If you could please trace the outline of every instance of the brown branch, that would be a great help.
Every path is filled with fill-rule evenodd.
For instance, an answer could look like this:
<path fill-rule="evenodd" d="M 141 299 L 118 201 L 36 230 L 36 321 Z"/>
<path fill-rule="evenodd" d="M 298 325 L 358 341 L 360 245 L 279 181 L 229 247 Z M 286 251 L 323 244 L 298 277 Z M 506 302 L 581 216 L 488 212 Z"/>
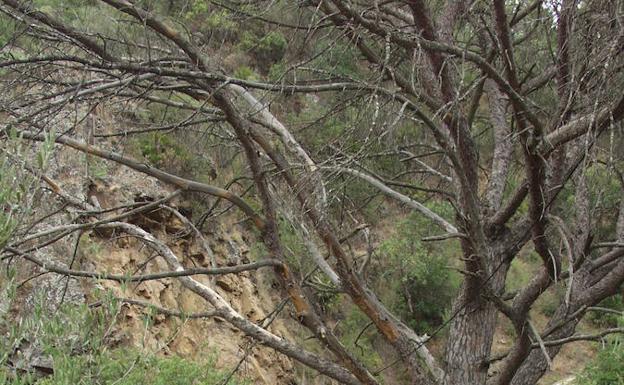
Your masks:
<path fill-rule="evenodd" d="M 55 226 L 34 234 L 32 234 L 10 245 L 14 248 L 31 240 L 39 238 L 59 232 L 67 232 L 69 233 L 81 230 L 85 230 L 117 221 L 157 208 L 162 204 L 169 201 L 179 195 L 181 191 L 177 189 L 176 191 L 158 200 L 144 204 L 137 208 L 112 216 L 99 220 L 83 223 Z M 67 196 L 60 191 L 59 195 L 64 198 Z M 96 212 L 87 212 L 81 214 L 92 214 Z"/>
<path fill-rule="evenodd" d="M 407 2 L 412 11 L 415 23 L 419 30 L 423 40 L 437 43 L 438 39 L 436 32 L 436 28 L 429 14 L 429 11 L 423 0 L 411 0 Z M 444 59 L 439 51 L 425 47 L 430 62 L 433 68 L 434 75 L 440 79 L 440 89 L 446 104 L 453 101 L 455 97 L 455 92 L 451 83 L 450 75 L 448 71 L 448 67 L 444 65 Z M 349 8 L 343 7 L 343 11 Z"/>
<path fill-rule="evenodd" d="M 529 215 L 533 222 L 532 231 L 532 239 L 536 250 L 542 259 L 543 263 L 553 281 L 560 273 L 561 262 L 551 252 L 545 232 L 547 208 L 546 201 L 547 197 L 545 193 L 545 171 L 546 165 L 543 158 L 539 154 L 536 147 L 536 142 L 540 140 L 543 134 L 542 127 L 533 125 L 533 129 L 530 133 L 526 123 L 523 109 L 516 101 L 511 100 L 518 125 L 518 130 L 523 142 L 523 148 L 526 161 L 526 169 L 528 185 L 529 200 Z M 511 34 L 507 20 L 504 0 L 494 0 L 493 4 L 498 38 L 503 50 L 502 54 L 507 78 L 513 90 L 520 91 L 520 86 L 518 80 L 514 61 Z M 510 381 L 512 377 L 507 378 L 501 378 L 502 383 Z M 513 376 L 514 371 L 509 371 L 509 375 Z"/>
<path fill-rule="evenodd" d="M 265 138 L 252 128 L 250 132 L 253 138 L 272 160 L 289 186 L 295 193 L 297 199 L 320 237 L 335 257 L 337 261 L 336 271 L 339 276 L 344 290 L 351 297 L 354 302 L 373 322 L 382 335 L 395 347 L 405 362 L 409 364 L 414 377 L 426 383 L 431 383 L 430 373 L 435 378 L 441 378 L 443 372 L 437 365 L 434 359 L 421 343 L 416 350 L 413 342 L 423 340 L 404 325 L 383 306 L 355 273 L 353 268 L 354 264 L 350 256 L 344 251 L 335 232 L 319 210 L 314 197 L 310 192 L 311 188 L 306 182 L 297 180 L 290 172 L 291 168 L 287 160 L 271 146 Z M 427 366 L 428 373 L 423 373 L 420 360 L 413 356 L 413 353 L 417 353 Z"/>
<path fill-rule="evenodd" d="M 583 135 L 590 133 L 599 134 L 611 125 L 620 121 L 624 116 L 624 93 L 617 102 L 608 107 L 600 109 L 600 111 L 583 116 L 568 123 L 558 128 L 544 137 L 543 141 L 539 145 L 539 151 L 542 156 L 548 156 L 554 149 Z"/>
<path fill-rule="evenodd" d="M 460 233 L 456 227 L 421 203 L 416 201 L 405 195 L 397 191 L 390 188 L 381 181 L 367 174 L 354 169 L 339 167 L 327 167 L 325 168 L 352 175 L 361 179 L 378 189 L 386 195 L 394 199 L 407 205 L 429 219 L 444 230 L 450 234 L 454 234 L 458 237 L 465 236 Z"/>
<path fill-rule="evenodd" d="M 624 328 L 610 328 L 594 334 L 578 334 L 563 338 L 552 340 L 543 340 L 544 347 L 549 347 L 562 345 L 573 342 L 582 341 L 593 341 L 602 342 L 607 335 L 614 334 L 624 334 Z M 509 352 L 505 352 L 491 357 L 486 360 L 486 362 L 491 363 L 502 360 L 508 356 Z M 533 343 L 530 348 L 531 350 L 541 348 L 540 343 Z"/>
<path fill-rule="evenodd" d="M 163 315 L 187 319 L 200 319 L 217 317 L 221 316 L 222 312 L 215 310 L 197 313 L 187 313 L 182 311 L 165 308 L 146 301 L 127 298 L 113 297 L 112 300 L 127 304 L 143 307 Z M 95 308 L 103 305 L 103 301 L 98 301 L 88 305 L 89 308 Z"/>
<path fill-rule="evenodd" d="M 56 143 L 62 144 L 82 152 L 115 162 L 126 166 L 139 172 L 146 174 L 166 183 L 172 184 L 185 191 L 191 191 L 204 193 L 222 198 L 229 201 L 238 207 L 251 218 L 256 226 L 261 229 L 264 227 L 264 220 L 243 199 L 229 191 L 221 188 L 190 180 L 168 173 L 146 164 L 110 151 L 103 150 L 99 148 L 65 136 L 57 136 L 55 139 Z M 46 140 L 45 135 L 24 130 L 19 132 L 27 139 L 38 140 Z"/>
<path fill-rule="evenodd" d="M 204 71 L 209 71 L 210 67 L 201 53 L 189 42 L 181 36 L 179 32 L 166 25 L 164 21 L 160 20 L 155 16 L 127 1 L 123 0 L 100 0 L 106 3 L 122 12 L 134 17 L 150 27 L 158 33 L 172 42 L 182 50 L 191 60 L 192 64 Z"/>
<path fill-rule="evenodd" d="M 253 339 L 286 355 L 322 373 L 343 383 L 351 385 L 362 385 L 355 377 L 341 366 L 315 354 L 307 351 L 283 338 L 277 336 L 243 317 L 237 312 L 214 290 L 188 276 L 183 276 L 178 278 L 183 286 L 203 298 L 222 313 L 220 316 Z M 168 246 L 137 226 L 124 223 L 118 223 L 119 227 L 126 232 L 141 239 L 163 257 L 171 268 L 176 271 L 183 271 L 184 267 L 180 263 L 177 257 Z"/>
<path fill-rule="evenodd" d="M 376 23 L 365 19 L 357 12 L 342 2 L 340 2 L 341 5 L 340 10 L 348 20 L 355 22 L 374 34 L 384 39 L 389 35 L 390 41 L 406 49 L 410 52 L 423 48 L 452 56 L 472 62 L 484 72 L 489 77 L 494 80 L 505 94 L 521 108 L 523 114 L 530 123 L 536 127 L 542 127 L 541 123 L 535 114 L 531 111 L 523 97 L 511 85 L 486 59 L 475 53 L 469 50 L 435 41 L 428 40 L 418 36 L 410 36 L 410 38 L 405 38 L 398 34 L 393 34 L 386 30 Z"/>
<path fill-rule="evenodd" d="M 25 2 L 21 2 L 17 0 L 2 0 L 2 2 L 13 9 L 30 18 L 38 21 L 69 37 L 73 40 L 76 41 L 89 51 L 107 61 L 116 61 L 116 59 L 106 51 L 106 49 L 90 38 L 83 33 L 76 30 L 44 13 L 29 7 Z"/>
<path fill-rule="evenodd" d="M 257 152 L 249 135 L 250 124 L 241 117 L 234 107 L 231 101 L 223 95 L 215 95 L 215 101 L 225 114 L 227 120 L 234 129 L 239 140 L 242 144 L 262 203 L 265 217 L 265 225 L 262 232 L 263 241 L 270 252 L 281 260 L 285 260 L 277 225 L 277 215 L 273 200 L 270 195 L 268 183 L 260 166 Z M 364 384 L 378 385 L 378 382 L 362 363 L 349 352 L 331 330 L 326 327 L 323 321 L 316 312 L 310 298 L 303 292 L 300 286 L 293 278 L 290 272 L 284 265 L 281 269 L 276 269 L 276 274 L 280 278 L 283 288 L 288 294 L 296 310 L 299 321 L 314 333 L 316 337 L 331 350 L 344 366 Z"/>
<path fill-rule="evenodd" d="M 31 262 L 49 272 L 67 276 L 98 279 L 99 280 L 107 280 L 119 282 L 141 282 L 160 279 L 199 275 L 219 275 L 234 274 L 246 271 L 255 270 L 264 267 L 269 267 L 282 266 L 282 263 L 276 260 L 269 259 L 242 265 L 212 268 L 199 268 L 185 269 L 181 271 L 173 271 L 139 275 L 118 275 L 99 272 L 93 272 L 68 269 L 55 264 L 42 261 L 37 258 L 25 253 L 11 247 L 5 247 L 6 250 Z M 110 226 L 117 227 L 113 222 Z M 103 228 L 108 227 L 103 224 Z"/>

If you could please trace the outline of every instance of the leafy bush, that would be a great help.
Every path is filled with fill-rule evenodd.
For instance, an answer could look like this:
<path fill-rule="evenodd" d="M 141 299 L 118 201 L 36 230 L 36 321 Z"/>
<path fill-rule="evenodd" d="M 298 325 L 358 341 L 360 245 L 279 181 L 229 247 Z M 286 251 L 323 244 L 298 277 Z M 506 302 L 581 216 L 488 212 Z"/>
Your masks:
<path fill-rule="evenodd" d="M 220 41 L 227 41 L 236 39 L 238 35 L 238 26 L 232 17 L 231 13 L 224 9 L 215 9 L 210 7 L 209 2 L 196 0 L 191 3 L 185 17 L 189 22 L 192 30 L 201 32 Z"/>
<path fill-rule="evenodd" d="M 287 75 L 288 66 L 285 63 L 281 62 L 277 62 L 271 66 L 268 72 L 268 79 L 271 81 L 280 81 L 285 80 L 285 76 Z"/>
<path fill-rule="evenodd" d="M 104 160 L 88 155 L 85 156 L 87 162 L 89 175 L 93 178 L 102 179 L 108 176 L 109 172 L 108 163 Z"/>
<path fill-rule="evenodd" d="M 94 356 L 68 356 L 58 357 L 55 361 L 55 374 L 37 383 L 43 385 L 71 385 L 75 384 L 94 385 L 108 384 L 125 385 L 143 384 L 164 385 L 211 385 L 222 384 L 228 374 L 215 369 L 213 359 L 200 363 L 176 357 L 160 357 L 150 354 L 146 355 L 138 351 L 121 349 L 114 351 L 107 351 L 102 354 Z M 238 384 L 237 380 L 231 380 L 227 384 Z"/>
<path fill-rule="evenodd" d="M 342 341 L 347 348 L 353 352 L 355 356 L 369 368 L 382 366 L 383 361 L 373 344 L 376 333 L 376 329 L 370 326 L 370 320 L 355 306 L 351 306 L 345 313 L 345 317 L 339 325 L 338 331 Z"/>
<path fill-rule="evenodd" d="M 11 37 L 14 35 L 16 26 L 14 22 L 9 20 L 0 24 L 0 58 L 4 59 L 7 54 L 2 52 L 2 51 L 11 40 Z"/>
<path fill-rule="evenodd" d="M 621 317 L 614 313 L 601 311 L 590 312 L 590 320 L 599 326 L 606 327 L 616 327 L 618 322 Z M 609 297 L 599 303 L 597 307 L 600 307 L 614 310 L 618 312 L 624 312 L 624 300 L 623 296 L 619 295 L 614 295 L 616 296 Z"/>
<path fill-rule="evenodd" d="M 18 323 L 0 313 L 0 328 L 3 332 L 0 337 L 0 384 L 15 385 L 32 384 L 39 375 L 26 369 L 13 372 L 9 369 L 15 358 L 13 352 L 25 341 L 36 349 L 38 356 L 47 358 L 52 363 L 53 373 L 38 380 L 37 385 L 103 385 L 107 384 L 126 385 L 142 384 L 167 385 L 204 385 L 223 384 L 228 376 L 227 372 L 215 369 L 215 357 L 211 356 L 203 361 L 192 361 L 177 357 L 162 357 L 149 352 L 128 348 L 108 349 L 107 339 L 114 324 L 119 310 L 119 303 L 109 298 L 103 298 L 103 305 L 95 309 L 90 309 L 84 305 L 65 305 L 52 314 L 45 310 L 42 298 L 30 316 L 22 318 Z M 8 287 L 4 291 L 14 298 L 15 292 Z M 234 378 L 227 384 L 236 384 L 241 383 Z"/>
<path fill-rule="evenodd" d="M 139 144 L 141 153 L 150 163 L 157 166 L 161 166 L 162 162 L 169 159 L 173 156 L 182 154 L 182 149 L 178 147 L 172 139 L 166 135 L 155 133 L 141 139 Z"/>
<path fill-rule="evenodd" d="M 357 78 L 361 76 L 358 65 L 361 60 L 359 54 L 359 52 L 350 45 L 342 43 L 338 41 L 324 41 L 315 46 L 317 52 L 327 51 L 327 55 L 320 55 L 315 64 L 321 69 L 329 71 L 337 75 L 342 75 Z"/>
<path fill-rule="evenodd" d="M 566 289 L 563 285 L 557 285 L 549 289 L 544 295 L 542 295 L 538 300 L 536 304 L 536 308 L 540 310 L 544 315 L 551 317 L 555 314 L 561 304 L 564 302 Z"/>
<path fill-rule="evenodd" d="M 607 167 L 603 164 L 597 163 L 590 165 L 586 170 L 584 174 L 588 192 L 592 216 L 591 220 L 593 226 L 595 226 L 594 234 L 601 239 L 615 239 L 615 226 L 619 209 L 620 200 L 622 195 L 622 187 L 617 174 L 614 170 L 621 169 L 624 165 L 620 162 L 615 162 L 613 167 Z M 566 186 L 562 191 L 556 207 L 562 217 L 565 218 L 572 216 L 576 208 L 576 202 L 577 198 L 575 194 L 576 190 L 573 186 Z"/>
<path fill-rule="evenodd" d="M 288 44 L 286 39 L 282 33 L 278 31 L 272 31 L 261 37 L 251 32 L 246 32 L 241 36 L 240 46 L 242 49 L 247 50 L 256 58 L 260 65 L 268 67 L 271 63 L 279 62 L 284 56 Z"/>
<path fill-rule="evenodd" d="M 189 176 L 198 177 L 193 172 L 205 172 L 210 169 L 210 164 L 202 158 L 198 156 L 180 143 L 175 135 L 169 135 L 161 133 L 152 133 L 139 139 L 138 146 L 140 153 L 150 164 L 181 176 Z"/>
<path fill-rule="evenodd" d="M 289 219 L 281 215 L 278 219 L 278 227 L 280 235 L 280 239 L 286 259 L 290 267 L 296 272 L 302 274 L 315 266 L 310 257 L 307 248 L 304 243 L 297 228 Z"/>
<path fill-rule="evenodd" d="M 591 364 L 587 366 L 581 375 L 578 379 L 578 385 L 624 385 L 624 342 L 621 338 L 617 338 L 610 341 L 605 348 L 600 351 Z M 624 319 L 620 318 L 620 322 L 624 325 Z"/>
<path fill-rule="evenodd" d="M 393 287 L 393 294 L 399 298 L 395 302 L 395 308 L 412 328 L 419 332 L 429 331 L 443 322 L 457 288 L 457 279 L 452 275 L 448 265 L 448 255 L 438 252 L 419 240 L 429 226 L 423 226 L 423 219 L 419 216 L 414 215 L 398 225 L 398 233 L 383 243 L 381 247 L 381 253 L 387 257 L 388 268 L 380 277 L 383 282 L 390 282 Z"/>
<path fill-rule="evenodd" d="M 10 239 L 23 216 L 29 212 L 34 206 L 33 200 L 39 188 L 37 178 L 23 167 L 20 159 L 30 159 L 34 160 L 32 169 L 36 171 L 44 171 L 52 155 L 54 146 L 53 133 L 49 133 L 39 148 L 29 149 L 15 131 L 11 130 L 6 138 L 0 143 L 0 248 L 4 247 Z"/>
<path fill-rule="evenodd" d="M 238 67 L 234 73 L 234 76 L 239 79 L 248 80 L 258 80 L 258 76 L 253 69 L 248 66 L 244 65 L 243 65 L 239 67 Z"/>

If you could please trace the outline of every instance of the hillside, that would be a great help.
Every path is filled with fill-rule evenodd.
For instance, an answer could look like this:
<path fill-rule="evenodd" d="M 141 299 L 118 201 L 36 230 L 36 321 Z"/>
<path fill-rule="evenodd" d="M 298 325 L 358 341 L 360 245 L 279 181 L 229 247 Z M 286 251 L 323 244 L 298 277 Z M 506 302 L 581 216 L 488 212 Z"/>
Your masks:
<path fill-rule="evenodd" d="M 603 0 L 519 1 L 302 1 L 0 0 L 0 357 L 0 384 L 260 384 L 591 385 L 624 384 L 621 335 L 624 331 L 624 184 L 623 5 Z"/>

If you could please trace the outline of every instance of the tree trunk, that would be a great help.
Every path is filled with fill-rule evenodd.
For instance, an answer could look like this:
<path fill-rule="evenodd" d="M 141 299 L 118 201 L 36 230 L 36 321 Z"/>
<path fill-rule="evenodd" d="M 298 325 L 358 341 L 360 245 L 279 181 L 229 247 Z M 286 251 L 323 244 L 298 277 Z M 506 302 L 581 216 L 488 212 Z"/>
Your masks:
<path fill-rule="evenodd" d="M 485 300 L 477 300 L 465 306 L 464 295 L 462 294 L 454 306 L 453 314 L 458 313 L 451 325 L 447 346 L 446 357 L 446 374 L 443 385 L 484 385 L 487 379 L 488 365 L 483 364 L 490 354 L 497 316 L 496 308 L 489 302 Z"/>

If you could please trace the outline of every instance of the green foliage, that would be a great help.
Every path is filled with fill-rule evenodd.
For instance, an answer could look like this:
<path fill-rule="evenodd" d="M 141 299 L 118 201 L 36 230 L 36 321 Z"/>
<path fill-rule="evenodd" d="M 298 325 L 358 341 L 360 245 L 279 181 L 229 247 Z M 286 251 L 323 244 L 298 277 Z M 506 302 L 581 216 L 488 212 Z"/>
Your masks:
<path fill-rule="evenodd" d="M 619 208 L 619 204 L 622 194 L 622 188 L 617 173 L 613 170 L 623 167 L 617 163 L 612 167 L 608 167 L 601 163 L 597 162 L 588 167 L 584 172 L 588 193 L 592 219 L 593 233 L 602 239 L 614 239 L 615 235 L 615 225 L 617 218 Z M 556 209 L 561 213 L 560 215 L 565 218 L 570 217 L 574 214 L 576 207 L 576 187 L 568 184 L 559 195 Z"/>
<path fill-rule="evenodd" d="M 215 370 L 215 359 L 213 355 L 203 361 L 192 361 L 177 357 L 161 357 L 149 352 L 126 348 L 111 350 L 107 347 L 107 336 L 114 325 L 119 308 L 119 303 L 113 299 L 105 296 L 99 308 L 91 309 L 84 305 L 63 305 L 54 313 L 45 310 L 43 297 L 39 300 L 31 316 L 23 319 L 18 323 L 6 318 L 1 318 L 0 329 L 7 331 L 0 336 L 0 352 L 11 352 L 25 339 L 38 345 L 42 355 L 50 358 L 53 366 L 53 374 L 36 382 L 42 385 L 113 385 L 153 384 L 158 385 L 182 385 L 191 384 L 202 385 L 223 384 L 228 372 Z M 2 353 L 0 357 L 0 384 L 20 385 L 33 383 L 34 376 L 24 372 L 12 373 L 6 364 L 10 357 L 10 353 Z M 240 384 L 239 380 L 233 379 L 227 384 Z"/>
<path fill-rule="evenodd" d="M 344 345 L 367 367 L 372 368 L 382 366 L 383 360 L 379 355 L 378 350 L 373 345 L 376 332 L 375 328 L 369 325 L 370 321 L 357 307 L 353 306 L 345 313 L 345 319 L 339 325 L 338 332 Z"/>
<path fill-rule="evenodd" d="M 535 274 L 535 262 L 538 261 L 541 265 L 541 260 L 536 252 L 531 250 L 527 252 L 522 252 L 523 254 L 513 260 L 511 264 L 506 282 L 506 291 L 513 291 L 518 290 L 528 284 Z M 536 261 L 535 256 L 538 256 Z"/>
<path fill-rule="evenodd" d="M 605 348 L 601 350 L 592 362 L 585 369 L 582 374 L 578 379 L 578 385 L 624 385 L 624 341 L 620 338 L 614 338 L 608 342 Z M 621 324 L 624 324 L 624 319 L 620 318 Z"/>
<path fill-rule="evenodd" d="M 352 45 L 343 43 L 338 41 L 322 41 L 315 47 L 318 52 L 326 51 L 326 54 L 319 56 L 315 63 L 321 70 L 325 70 L 333 73 L 337 75 L 342 75 L 354 78 L 358 78 L 361 77 L 361 71 L 359 71 L 358 64 L 360 59 L 356 49 Z"/>
<path fill-rule="evenodd" d="M 280 61 L 284 56 L 288 44 L 286 39 L 282 33 L 278 31 L 271 31 L 263 36 L 260 36 L 252 32 L 247 31 L 242 34 L 239 45 L 241 49 L 248 51 L 252 54 L 261 65 L 266 65 Z"/>
<path fill-rule="evenodd" d="M 279 81 L 283 79 L 286 74 L 288 67 L 285 63 L 281 62 L 279 62 L 272 65 L 271 66 L 268 73 L 268 79 L 271 81 Z"/>
<path fill-rule="evenodd" d="M 190 19 L 195 18 L 200 16 L 204 16 L 209 13 L 209 3 L 205 1 L 199 0 L 195 0 L 190 3 L 189 8 L 185 16 L 185 17 Z M 221 12 L 215 12 L 217 18 L 221 17 L 226 11 Z"/>
<path fill-rule="evenodd" d="M 16 23 L 9 19 L 3 21 L 0 25 L 0 51 L 11 41 L 11 37 L 14 35 L 16 28 Z M 2 52 L 0 55 L 0 59 L 4 59 L 4 58 L 9 56 L 8 53 Z"/>
<path fill-rule="evenodd" d="M 207 27 L 212 29 L 216 29 L 220 30 L 224 32 L 232 32 L 236 30 L 237 24 L 231 20 L 231 16 L 227 10 L 220 10 L 215 12 L 211 12 L 205 21 Z M 201 3 L 206 4 L 206 2 L 203 1 L 195 3 Z"/>
<path fill-rule="evenodd" d="M 228 374 L 214 369 L 215 362 L 214 357 L 203 362 L 196 362 L 178 357 L 162 357 L 133 350 L 121 349 L 114 351 L 107 351 L 96 356 L 68 356 L 58 357 L 55 361 L 55 374 L 37 383 L 43 385 L 71 385 L 75 384 L 94 385 L 106 384 L 127 385 L 142 384 L 165 385 L 211 385 L 222 384 Z M 228 384 L 236 384 L 241 383 L 235 379 L 228 382 Z"/>
<path fill-rule="evenodd" d="M 599 326 L 604 327 L 616 327 L 621 317 L 614 313 L 601 311 L 590 312 L 590 320 Z M 596 306 L 609 309 L 619 312 L 624 313 L 624 299 L 622 295 L 614 295 L 603 300 Z"/>
<path fill-rule="evenodd" d="M 81 252 L 85 255 L 89 255 L 91 258 L 100 254 L 103 249 L 101 243 L 97 242 L 91 237 L 85 234 L 82 234 L 79 240 L 79 248 Z"/>
<path fill-rule="evenodd" d="M 380 277 L 380 281 L 390 285 L 394 294 L 398 299 L 393 301 L 397 310 L 411 327 L 420 332 L 430 331 L 443 322 L 448 311 L 458 286 L 458 278 L 452 274 L 449 268 L 449 254 L 441 252 L 432 246 L 427 245 L 420 241 L 427 231 L 428 225 L 419 215 L 414 214 L 398 225 L 398 232 L 382 244 L 380 251 L 386 258 L 387 267 Z"/>
<path fill-rule="evenodd" d="M 80 12 L 83 7 L 91 7 L 97 3 L 94 1 L 74 0 L 65 0 L 61 1 L 57 0 L 36 0 L 34 3 L 35 7 L 41 11 L 64 19 L 70 21 L 77 18 Z"/>
<path fill-rule="evenodd" d="M 183 177 L 190 178 L 202 182 L 206 182 L 215 178 L 216 171 L 212 160 L 213 152 L 205 149 L 216 144 L 212 136 L 194 131 L 175 128 L 171 130 L 151 132 L 131 137 L 126 148 L 132 157 L 144 159 L 146 163 Z M 130 118 L 142 125 L 153 124 L 174 126 L 190 119 L 188 111 L 174 108 L 158 103 L 148 103 L 134 110 Z M 184 94 L 173 94 L 165 97 L 173 102 L 183 104 L 190 109 L 200 109 L 204 106 Z M 101 174 L 103 170 L 96 170 Z M 161 97 L 165 98 L 164 93 Z"/>
<path fill-rule="evenodd" d="M 234 73 L 234 77 L 239 79 L 248 80 L 258 80 L 259 78 L 258 76 L 253 69 L 248 66 L 244 65 L 238 67 Z"/>
<path fill-rule="evenodd" d="M 219 40 L 226 40 L 235 39 L 238 35 L 238 24 L 234 20 L 231 13 L 227 10 L 210 8 L 209 2 L 196 0 L 192 2 L 184 17 L 189 21 L 192 29 L 206 34 Z"/>
<path fill-rule="evenodd" d="M 278 221 L 278 227 L 280 235 L 281 244 L 284 250 L 286 259 L 291 267 L 300 272 L 308 270 L 314 266 L 310 258 L 307 257 L 308 253 L 307 249 L 302 240 L 298 232 L 290 221 L 285 218 L 280 217 Z"/>
<path fill-rule="evenodd" d="M 595 164 L 588 168 L 586 172 L 587 185 L 589 190 L 590 201 L 593 209 L 593 215 L 597 234 L 608 239 L 613 236 L 615 230 L 614 225 L 616 222 L 620 199 L 622 198 L 622 187 L 618 180 L 617 176 L 612 169 L 605 167 L 600 164 Z"/>
<path fill-rule="evenodd" d="M 0 321 L 0 330 L 5 331 L 0 337 L 0 351 L 7 352 L 0 359 L 0 384 L 23 384 L 30 383 L 29 362 L 24 362 L 19 366 L 24 370 L 14 373 L 8 370 L 8 361 L 15 359 L 14 351 L 26 340 L 43 357 L 51 357 L 55 370 L 55 377 L 64 378 L 71 375 L 69 371 L 75 368 L 65 366 L 65 360 L 73 356 L 87 357 L 98 354 L 104 346 L 104 336 L 111 319 L 116 310 L 116 306 L 104 306 L 93 311 L 86 306 L 64 305 L 52 313 L 46 307 L 45 293 L 41 293 L 37 297 L 31 314 L 20 316 L 19 323 L 10 318 L 8 313 L 1 314 Z M 14 292 L 11 288 L 15 283 L 9 280 L 4 289 L 7 293 L 14 293 L 6 298 L 8 308 L 15 299 Z"/>
<path fill-rule="evenodd" d="M 564 285 L 557 285 L 552 287 L 537 300 L 535 307 L 538 309 L 545 315 L 549 317 L 553 316 L 559 307 L 564 301 L 566 289 Z"/>
<path fill-rule="evenodd" d="M 253 261 L 257 261 L 267 257 L 265 256 L 269 254 L 263 242 L 259 241 L 253 243 L 250 248 L 249 255 L 250 253 L 250 259 Z"/>
<path fill-rule="evenodd" d="M 87 155 L 87 162 L 89 175 L 94 178 L 98 179 L 102 179 L 108 176 L 109 172 L 108 165 L 106 161 L 89 155 Z"/>
<path fill-rule="evenodd" d="M 89 29 L 93 31 L 97 29 L 101 32 L 105 30 L 111 31 L 116 23 L 111 23 L 109 18 L 104 15 L 112 16 L 113 12 L 112 8 L 100 3 L 96 0 L 35 0 L 32 5 L 38 10 L 52 16 L 61 21 L 81 30 Z"/>
<path fill-rule="evenodd" d="M 152 164 L 156 166 L 160 166 L 164 160 L 168 159 L 172 156 L 180 155 L 183 153 L 183 149 L 175 144 L 175 142 L 167 135 L 159 133 L 152 133 L 151 135 L 142 138 L 139 143 L 139 146 L 142 156 Z"/>
<path fill-rule="evenodd" d="M 2 147 L 0 151 L 0 246 L 1 249 L 11 237 L 22 216 L 28 212 L 32 205 L 28 202 L 34 197 L 36 178 L 32 172 L 26 171 L 21 163 L 22 159 L 34 158 L 37 164 L 30 171 L 44 170 L 53 152 L 53 133 L 48 133 L 40 148 L 35 149 L 33 153 L 23 143 L 15 131 L 11 130 L 8 136 L 2 143 Z"/>

